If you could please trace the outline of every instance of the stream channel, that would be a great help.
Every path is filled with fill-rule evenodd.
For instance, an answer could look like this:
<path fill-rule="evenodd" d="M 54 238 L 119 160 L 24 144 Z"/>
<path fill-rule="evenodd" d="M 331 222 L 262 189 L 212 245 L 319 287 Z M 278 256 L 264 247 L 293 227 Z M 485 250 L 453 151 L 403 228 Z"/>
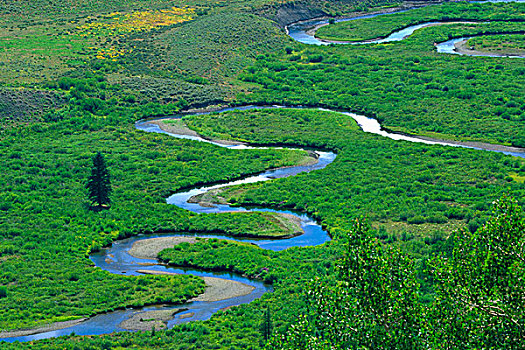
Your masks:
<path fill-rule="evenodd" d="M 0 339 L 2 341 L 30 341 L 72 334 L 83 335 L 94 335 L 125 331 L 120 324 L 134 315 L 146 311 L 176 309 L 184 308 L 186 310 L 174 315 L 173 319 L 167 322 L 168 329 L 179 323 L 208 319 L 218 310 L 250 302 L 273 290 L 271 286 L 232 273 L 214 273 L 197 270 L 174 268 L 159 264 L 154 264 L 156 260 L 140 259 L 127 254 L 135 241 L 159 237 L 178 236 L 173 234 L 161 235 L 141 235 L 123 240 L 115 241 L 112 246 L 90 256 L 96 266 L 115 274 L 138 275 L 138 270 L 144 269 L 167 272 L 191 274 L 203 277 L 216 277 L 244 283 L 254 288 L 250 294 L 219 301 L 208 302 L 196 301 L 179 305 L 161 305 L 132 309 L 119 310 L 98 315 L 76 325 L 67 328 L 23 336 Z M 187 203 L 189 198 L 217 188 L 293 176 L 299 173 L 323 169 L 335 160 L 336 153 L 317 150 L 318 162 L 312 165 L 291 167 L 269 170 L 256 175 L 227 183 L 211 186 L 205 186 L 174 194 L 167 199 L 167 203 L 198 213 L 218 213 L 228 211 L 268 211 L 299 216 L 304 234 L 286 239 L 242 239 L 216 235 L 202 235 L 198 237 L 227 239 L 252 243 L 264 249 L 279 250 L 300 246 L 313 246 L 323 244 L 331 238 L 318 224 L 305 214 L 261 208 L 231 207 L 227 205 L 217 205 L 213 207 L 203 207 L 196 203 Z M 348 112 L 334 111 L 351 117 L 358 123 L 364 132 L 372 133 L 393 139 L 428 144 L 470 148 L 498 152 L 513 156 L 525 158 L 525 150 L 509 148 L 502 149 L 480 144 L 474 145 L 457 143 L 443 140 L 425 139 L 419 137 L 388 132 L 382 129 L 378 121 L 374 119 Z M 312 20 L 294 24 L 286 29 L 293 39 L 306 44 L 327 45 L 331 44 L 319 40 L 307 29 L 328 23 L 328 20 Z M 136 122 L 137 128 L 146 132 L 164 133 L 174 137 L 210 143 L 235 150 L 255 148 L 263 149 L 269 147 L 253 147 L 245 145 L 230 145 L 208 140 L 198 136 L 178 135 L 161 130 L 159 126 L 146 121 Z M 418 29 L 438 22 L 429 22 L 405 28 L 392 34 L 385 38 L 372 41 L 353 43 L 358 44 L 379 43 L 402 40 Z M 453 51 L 454 43 L 469 38 L 460 38 L 438 44 L 438 52 L 457 53 Z M 266 108 L 302 108 L 300 107 L 266 106 L 245 106 L 223 109 L 217 112 Z M 341 21 L 375 17 L 384 14 L 375 14 L 345 19 L 336 20 Z M 184 236 L 196 236 L 190 234 Z"/>
<path fill-rule="evenodd" d="M 296 41 L 310 45 L 356 45 L 377 44 L 386 43 L 404 40 L 413 34 L 416 30 L 431 26 L 453 23 L 452 21 L 437 21 L 421 23 L 404 28 L 393 32 L 386 37 L 363 41 L 358 41 L 352 42 L 323 40 L 315 37 L 315 33 L 318 28 L 329 24 L 329 19 L 315 19 L 297 22 L 285 27 L 289 36 Z M 444 42 L 436 43 L 436 49 L 438 53 L 472 56 L 500 57 L 511 58 L 524 58 L 525 56 L 517 56 L 493 53 L 487 53 L 479 54 L 475 53 L 459 52 L 455 46 L 477 36 L 470 36 L 468 37 L 455 38 Z M 387 13 L 378 13 L 346 18 L 334 19 L 335 23 L 350 21 L 406 12 L 412 9 L 406 9 Z M 504 0 L 487 1 L 488 2 L 513 2 Z M 466 23 L 479 24 L 491 22 L 463 22 Z M 517 2 L 525 2 L 525 0 L 514 1 Z M 479 1 L 471 1 L 476 4 Z M 487 34 L 490 35 L 498 35 L 496 34 Z"/>
<path fill-rule="evenodd" d="M 244 283 L 254 288 L 250 294 L 219 301 L 208 302 L 196 301 L 180 305 L 167 305 L 150 306 L 138 309 L 119 310 L 95 316 L 79 324 L 63 329 L 19 337 L 4 338 L 3 341 L 28 341 L 60 336 L 74 333 L 78 335 L 95 335 L 127 330 L 120 327 L 121 322 L 135 315 L 146 311 L 176 309 L 183 308 L 187 310 L 177 314 L 167 324 L 169 328 L 183 322 L 209 319 L 213 313 L 225 308 L 250 302 L 260 297 L 265 293 L 273 291 L 271 286 L 232 273 L 214 273 L 197 270 L 184 269 L 155 264 L 155 260 L 139 259 L 128 254 L 129 249 L 136 241 L 158 237 L 179 236 L 174 234 L 163 234 L 159 235 L 141 235 L 123 240 L 115 241 L 112 246 L 90 256 L 96 266 L 112 273 L 130 275 L 138 275 L 141 269 L 179 273 L 193 274 L 199 276 L 217 277 Z M 260 208 L 231 207 L 227 205 L 217 205 L 213 207 L 203 207 L 196 203 L 187 203 L 189 198 L 217 188 L 263 181 L 291 176 L 304 172 L 323 169 L 335 160 L 336 154 L 332 152 L 316 151 L 319 157 L 316 164 L 305 166 L 297 166 L 270 170 L 239 180 L 212 186 L 205 186 L 174 194 L 167 198 L 167 203 L 198 213 L 218 213 L 228 211 L 269 211 L 294 215 L 300 218 L 304 234 L 286 239 L 245 239 L 233 238 L 220 235 L 184 235 L 206 238 L 215 238 L 241 241 L 255 244 L 264 249 L 281 250 L 298 246 L 312 246 L 322 244 L 330 239 L 328 233 L 322 229 L 320 225 L 306 215 L 301 213 Z M 393 133 L 382 130 L 378 120 L 348 112 L 332 111 L 352 117 L 365 132 L 376 134 L 393 139 L 428 144 L 470 148 L 497 152 L 525 158 L 525 150 L 499 150 L 455 144 L 444 140 L 429 140 L 407 135 Z M 174 137 L 210 143 L 235 150 L 266 147 L 253 147 L 245 145 L 227 145 L 197 136 L 177 135 L 162 130 L 159 126 L 148 121 L 141 121 L 136 123 L 137 128 L 146 132 L 164 133 Z M 217 112 L 236 110 L 291 108 L 299 107 L 267 106 L 245 106 L 223 109 Z"/>

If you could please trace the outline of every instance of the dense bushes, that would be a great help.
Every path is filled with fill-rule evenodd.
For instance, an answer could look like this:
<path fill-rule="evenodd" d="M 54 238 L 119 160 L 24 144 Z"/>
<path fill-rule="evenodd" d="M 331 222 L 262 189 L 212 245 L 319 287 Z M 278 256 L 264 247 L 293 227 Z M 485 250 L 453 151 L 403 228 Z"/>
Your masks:
<path fill-rule="evenodd" d="M 20 127 L 3 131 L 0 137 L 0 145 L 6 152 L 0 155 L 2 192 L 0 196 L 0 219 L 2 227 L 0 286 L 8 288 L 8 296 L 0 299 L 1 308 L 0 329 L 11 329 L 55 321 L 65 317 L 82 317 L 119 307 L 160 302 L 179 302 L 198 293 L 202 283 L 187 277 L 169 278 L 116 276 L 91 267 L 87 254 L 113 241 L 133 234 L 162 231 L 207 230 L 211 221 L 227 233 L 255 232 L 252 227 L 254 221 L 265 227 L 268 234 L 282 232 L 283 228 L 266 215 L 251 215 L 245 218 L 241 213 L 214 220 L 215 216 L 198 218 L 193 227 L 190 214 L 166 204 L 164 197 L 181 187 L 237 177 L 275 166 L 295 163 L 305 155 L 301 152 L 248 150 L 244 152 L 232 151 L 214 146 L 173 139 L 166 135 L 158 135 L 135 131 L 132 126 L 109 125 L 108 119 L 76 116 L 57 122 L 39 123 L 27 128 Z M 96 151 L 103 151 L 112 175 L 113 191 L 111 210 L 99 213 L 90 212 L 84 186 L 91 164 L 91 158 Z M 144 291 L 134 291 L 139 278 L 144 284 Z M 182 159 L 181 154 L 192 154 L 191 159 Z"/>
<path fill-rule="evenodd" d="M 196 215 L 165 204 L 164 198 L 177 189 L 241 176 L 276 166 L 289 165 L 301 160 L 305 153 L 282 150 L 262 151 L 235 151 L 134 131 L 131 124 L 140 118 L 174 113 L 183 108 L 224 102 L 242 90 L 235 103 L 280 103 L 326 106 L 362 112 L 397 130 L 523 145 L 523 61 L 437 55 L 432 43 L 463 35 L 520 29 L 516 23 L 428 28 L 400 43 L 365 47 L 307 47 L 293 43 L 271 22 L 239 11 L 239 2 L 200 2 L 199 19 L 184 24 L 114 37 L 90 34 L 81 38 L 75 28 L 96 18 L 65 17 L 57 20 L 58 27 L 43 29 L 31 19 L 23 23 L 7 22 L 11 42 L 2 42 L 2 48 L 14 45 L 3 67 L 2 82 L 15 85 L 24 82 L 29 95 L 41 92 L 57 105 L 42 103 L 43 122 L 0 131 L 1 192 L 0 197 L 0 328 L 10 329 L 87 316 L 125 306 L 179 302 L 202 291 L 202 281 L 188 276 L 115 276 L 92 267 L 88 254 L 119 239 L 139 233 L 216 231 L 232 235 L 274 235 L 285 230 L 268 213 Z M 313 329 L 303 322 L 289 328 L 298 315 L 309 315 L 305 296 L 316 276 L 327 289 L 337 291 L 336 261 L 345 255 L 355 216 L 367 216 L 376 227 L 365 236 L 352 238 L 356 250 L 364 238 L 377 237 L 384 245 L 401 247 L 414 261 L 387 247 L 366 265 L 353 264 L 352 277 L 365 275 L 368 284 L 407 275 L 406 290 L 394 284 L 386 288 L 386 307 L 397 308 L 393 325 L 408 325 L 412 333 L 421 325 L 410 318 L 442 295 L 427 273 L 432 265 L 450 273 L 450 267 L 433 265 L 431 255 L 457 256 L 457 242 L 465 237 L 472 239 L 488 232 L 483 226 L 491 202 L 503 192 L 510 192 L 523 202 L 525 168 L 522 160 L 494 153 L 397 142 L 361 132 L 350 117 L 316 110 L 232 112 L 186 119 L 194 128 L 212 137 L 244 139 L 259 143 L 299 144 L 338 151 L 338 159 L 324 170 L 250 186 L 237 193 L 226 191 L 232 201 L 303 210 L 319 220 L 336 239 L 319 247 L 295 248 L 276 253 L 243 244 L 214 240 L 203 240 L 161 253 L 172 264 L 239 272 L 274 284 L 275 291 L 248 305 L 218 312 L 209 322 L 197 322 L 161 332 L 123 333 L 97 337 L 70 337 L 25 344 L 2 344 L 2 348 L 98 348 L 123 347 L 218 348 L 243 349 L 260 347 L 259 321 L 269 304 L 275 333 L 296 329 L 299 339 Z M 96 213 L 88 211 L 84 184 L 93 152 L 104 151 L 113 177 L 114 193 L 112 210 Z M 37 1 L 0 6 L 1 13 L 61 14 L 100 11 L 100 2 L 77 0 L 75 6 L 46 11 L 52 3 Z M 473 6 L 481 18 L 507 20 L 520 5 L 448 5 L 443 10 Z M 369 330 L 375 304 L 366 306 L 363 331 L 389 338 L 382 329 Z M 277 4 L 272 0 L 243 2 L 245 12 Z M 104 2 L 104 10 L 127 10 L 132 4 L 125 0 Z M 162 8 L 164 1 L 147 1 L 132 7 Z M 464 324 L 472 331 L 483 329 L 491 320 Z M 112 47 L 112 59 L 98 59 L 99 50 Z M 336 332 L 342 323 L 364 318 L 330 319 Z M 472 234 L 451 234 L 454 227 L 467 227 Z M 415 303 L 414 290 L 420 283 L 420 305 Z M 363 287 L 349 277 L 352 291 Z M 470 256 L 483 257 L 483 249 L 473 250 Z M 450 334 L 444 323 L 433 329 Z M 322 301 L 349 295 L 333 293 Z M 338 3 L 329 13 L 349 7 Z M 509 230 L 494 230 L 499 237 Z M 473 333 L 478 340 L 486 334 Z M 249 64 L 240 79 L 235 78 Z M 408 308 L 414 313 L 402 315 Z"/>
<path fill-rule="evenodd" d="M 65 100 L 61 94 L 53 91 L 39 90 L 20 90 L 0 88 L 0 123 L 4 126 L 13 126 L 23 122 L 27 122 L 36 119 L 46 112 L 63 107 Z"/>
<path fill-rule="evenodd" d="M 521 307 L 521 299 L 525 291 L 521 277 L 525 267 L 522 259 L 525 230 L 523 211 L 512 199 L 503 198 L 495 203 L 494 215 L 484 227 L 472 234 L 460 231 L 454 234 L 453 252 L 449 256 L 437 255 L 429 265 L 435 280 L 437 299 L 427 306 L 422 306 L 418 301 L 418 284 L 415 280 L 414 269 L 411 261 L 397 251 L 380 246 L 363 224 L 357 221 L 346 237 L 346 252 L 338 264 L 337 282 L 320 278 L 313 284 L 306 300 L 308 309 L 284 335 L 274 337 L 269 349 L 302 349 L 306 348 L 339 349 L 370 347 L 381 349 L 398 348 L 423 349 L 436 347 L 445 349 L 472 348 L 491 346 L 512 349 L 522 349 L 524 345 L 522 334 L 524 312 Z"/>

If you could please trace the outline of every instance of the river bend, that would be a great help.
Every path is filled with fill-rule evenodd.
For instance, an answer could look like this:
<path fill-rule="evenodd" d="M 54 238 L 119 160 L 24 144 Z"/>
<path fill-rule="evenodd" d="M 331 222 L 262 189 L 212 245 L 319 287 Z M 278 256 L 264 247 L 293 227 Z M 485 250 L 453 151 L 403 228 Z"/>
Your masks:
<path fill-rule="evenodd" d="M 361 45 L 386 43 L 400 41 L 405 39 L 412 35 L 415 31 L 426 27 L 454 23 L 449 21 L 435 21 L 422 23 L 410 26 L 393 32 L 386 37 L 363 41 L 337 41 L 325 40 L 315 37 L 315 33 L 318 28 L 329 24 L 329 19 L 315 19 L 294 23 L 286 27 L 286 31 L 291 38 L 298 42 L 309 45 Z M 438 53 L 472 56 L 498 57 L 515 58 L 524 58 L 525 56 L 521 55 L 511 55 L 492 53 L 460 52 L 457 48 L 457 44 L 463 43 L 475 36 L 471 36 L 452 39 L 444 42 L 436 43 L 436 49 Z M 335 23 L 357 20 L 359 19 L 372 18 L 380 16 L 405 12 L 411 10 L 401 10 L 393 12 L 372 14 L 347 18 L 336 19 Z M 471 23 L 475 24 L 482 23 L 491 23 L 489 22 L 463 22 L 463 21 L 457 23 Z M 509 1 L 489 1 L 492 2 L 511 2 Z M 499 35 L 497 34 L 486 34 L 489 35 Z"/>
<path fill-rule="evenodd" d="M 209 319 L 213 313 L 228 307 L 250 302 L 271 291 L 271 286 L 230 273 L 213 273 L 204 271 L 169 267 L 147 259 L 140 259 L 132 256 L 127 252 L 136 241 L 159 237 L 177 236 L 171 233 L 161 235 L 142 235 L 113 242 L 111 247 L 103 249 L 90 257 L 96 266 L 114 274 L 136 275 L 147 265 L 148 270 L 176 273 L 186 273 L 204 277 L 217 277 L 243 283 L 255 288 L 250 294 L 225 300 L 210 302 L 197 301 L 181 305 L 169 306 L 163 305 L 132 309 L 120 310 L 98 315 L 69 328 L 20 337 L 3 338 L 2 341 L 29 341 L 67 335 L 74 333 L 78 335 L 96 335 L 126 330 L 120 327 L 120 323 L 138 313 L 154 310 L 165 310 L 181 308 L 188 309 L 167 322 L 168 328 L 183 322 Z M 213 189 L 246 183 L 263 181 L 295 175 L 299 173 L 323 169 L 335 160 L 336 156 L 333 152 L 317 151 L 319 158 L 317 164 L 269 170 L 253 176 L 223 184 L 199 187 L 175 194 L 166 199 L 168 203 L 198 213 L 218 213 L 228 211 L 247 211 L 251 210 L 268 211 L 290 214 L 299 217 L 304 234 L 286 239 L 243 239 L 227 237 L 222 235 L 196 235 L 205 238 L 227 239 L 252 243 L 264 249 L 281 250 L 298 246 L 310 246 L 322 244 L 330 239 L 328 233 L 317 223 L 305 214 L 261 208 L 260 209 L 237 207 L 233 207 L 223 204 L 212 207 L 203 207 L 195 203 L 187 203 L 188 199 Z M 514 156 L 525 158 L 525 150 L 521 149 L 502 150 L 489 148 L 493 145 L 472 146 L 455 144 L 451 141 L 424 139 L 418 137 L 393 133 L 383 130 L 377 120 L 348 112 L 330 111 L 343 114 L 354 119 L 365 132 L 377 134 L 395 140 L 437 145 L 471 148 L 502 153 Z M 162 130 L 155 124 L 143 121 L 136 124 L 138 129 L 148 132 L 164 133 L 175 137 L 216 144 L 217 146 L 238 149 L 256 148 L 245 145 L 226 145 L 197 136 L 175 135 Z M 252 106 L 223 109 L 219 112 L 230 110 L 244 110 L 266 108 L 301 108 L 297 107 L 269 106 L 264 107 Z"/>

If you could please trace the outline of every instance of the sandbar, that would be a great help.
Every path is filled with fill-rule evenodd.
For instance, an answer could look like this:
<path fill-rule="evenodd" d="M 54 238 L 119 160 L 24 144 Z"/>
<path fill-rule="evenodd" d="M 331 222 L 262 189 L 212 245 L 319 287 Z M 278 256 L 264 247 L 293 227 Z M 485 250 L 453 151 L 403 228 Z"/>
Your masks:
<path fill-rule="evenodd" d="M 158 254 L 164 249 L 171 248 L 178 244 L 185 242 L 191 243 L 195 243 L 196 241 L 195 237 L 185 236 L 171 236 L 169 237 L 165 237 L 153 238 L 136 241 L 128 252 L 128 254 L 134 257 L 144 259 L 157 259 Z"/>
<path fill-rule="evenodd" d="M 32 328 L 15 330 L 11 331 L 4 331 L 0 332 L 0 338 L 20 337 L 25 336 L 41 333 L 49 332 L 67 328 L 78 324 L 86 320 L 88 318 L 79 318 L 81 319 L 69 320 L 70 321 L 57 322 L 43 326 Z"/>
<path fill-rule="evenodd" d="M 208 302 L 224 300 L 246 295 L 250 294 L 255 288 L 255 287 L 240 282 L 214 277 L 202 277 L 206 284 L 206 289 L 204 293 L 194 298 L 188 300 L 188 302 L 197 301 L 203 301 Z M 165 272 L 166 271 L 143 270 L 138 270 L 137 272 L 145 274 L 177 275 L 175 273 Z"/>

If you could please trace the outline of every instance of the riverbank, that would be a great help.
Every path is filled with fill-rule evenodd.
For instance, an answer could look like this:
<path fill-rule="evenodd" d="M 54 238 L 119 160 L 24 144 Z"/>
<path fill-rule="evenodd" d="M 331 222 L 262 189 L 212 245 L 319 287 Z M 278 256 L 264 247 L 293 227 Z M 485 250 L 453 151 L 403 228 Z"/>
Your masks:
<path fill-rule="evenodd" d="M 118 326 L 124 329 L 136 331 L 161 330 L 167 328 L 167 322 L 173 319 L 176 314 L 180 314 L 179 319 L 193 318 L 194 312 L 185 313 L 189 308 L 183 307 L 165 310 L 157 310 L 138 312 L 131 317 L 120 323 Z M 206 284 L 206 289 L 204 293 L 186 302 L 212 302 L 225 300 L 243 296 L 251 293 L 256 288 L 243 283 L 225 279 L 213 277 L 203 277 Z M 157 275 L 176 275 L 175 273 L 151 270 L 138 270 L 139 273 Z"/>
<path fill-rule="evenodd" d="M 444 25 L 465 24 L 477 24 L 477 22 L 467 21 L 450 21 L 452 22 L 429 23 L 421 26 L 417 25 L 413 25 L 408 27 L 396 30 L 388 35 L 383 37 L 379 37 L 360 41 L 349 41 L 330 39 L 324 39 L 319 37 L 315 35 L 318 29 L 329 24 L 322 24 L 315 27 L 305 32 L 307 34 L 314 37 L 318 40 L 325 43 L 340 44 L 368 44 L 377 42 L 387 38 L 391 35 L 400 31 L 406 29 L 413 27 L 418 26 L 417 30 L 431 27 Z M 404 36 L 402 39 L 406 38 L 413 34 L 413 31 Z M 394 40 L 397 41 L 398 39 Z"/>
<path fill-rule="evenodd" d="M 517 147 L 509 146 L 473 141 L 460 141 L 456 140 L 440 139 L 429 137 L 413 135 L 409 135 L 416 138 L 427 141 L 436 142 L 441 142 L 453 145 L 472 148 L 476 148 L 488 151 L 490 151 L 516 153 L 522 154 L 525 158 L 525 149 Z"/>
<path fill-rule="evenodd" d="M 442 3 L 442 1 L 407 1 L 395 7 L 391 7 L 383 8 L 373 11 L 368 11 L 352 12 L 348 14 L 340 16 L 335 17 L 327 16 L 323 16 L 311 17 L 311 18 L 302 20 L 289 22 L 286 26 L 286 28 L 292 25 L 305 23 L 316 20 L 343 19 L 348 19 L 371 15 L 388 14 L 396 12 L 403 11 L 425 7 L 427 6 L 438 5 Z M 322 24 L 311 29 L 318 28 L 314 30 L 314 31 L 323 26 L 328 25 L 328 23 Z M 309 29 L 307 33 L 310 31 Z"/>
<path fill-rule="evenodd" d="M 525 58 L 525 50 L 512 50 L 490 51 L 482 51 L 474 49 L 468 46 L 468 39 L 465 39 L 454 44 L 455 51 L 461 54 L 466 55 L 485 56 L 489 57 L 496 56 L 505 56 L 520 57 Z"/>
<path fill-rule="evenodd" d="M 188 302 L 200 301 L 205 302 L 211 302 L 224 300 L 238 297 L 250 294 L 255 288 L 255 287 L 240 282 L 214 277 L 202 277 L 206 284 L 206 288 L 205 292 L 194 298 L 188 300 Z M 137 270 L 138 273 L 157 275 L 175 275 L 177 274 L 164 271 L 146 270 Z"/>
<path fill-rule="evenodd" d="M 40 333 L 55 331 L 67 328 L 78 324 L 88 319 L 86 318 L 80 318 L 80 319 L 58 322 L 43 326 L 32 328 L 15 330 L 11 331 L 4 331 L 0 332 L 0 339 L 4 338 L 17 337 L 32 335 Z"/>
<path fill-rule="evenodd" d="M 200 137 L 205 139 L 211 141 L 224 145 L 246 145 L 245 143 L 238 141 L 226 140 L 222 140 L 208 139 L 199 134 L 195 131 L 191 129 L 186 125 L 182 119 L 178 118 L 173 118 L 171 119 L 160 119 L 149 121 L 148 120 L 147 124 L 153 124 L 158 126 L 162 130 L 169 133 L 180 135 L 196 137 Z"/>
<path fill-rule="evenodd" d="M 301 225 L 301 220 L 298 216 L 284 213 L 275 213 L 267 212 L 266 215 L 271 216 L 271 219 L 275 220 L 278 225 L 282 228 L 282 231 L 288 232 L 287 234 L 275 235 L 262 235 L 256 237 L 260 238 L 287 238 L 303 234 L 304 231 Z M 223 187 L 207 191 L 204 193 L 193 196 L 188 199 L 187 203 L 196 203 L 203 207 L 213 207 L 219 204 L 224 204 L 229 205 L 228 201 L 220 195 L 226 188 Z M 242 192 L 242 189 L 238 189 L 238 193 Z"/>
<path fill-rule="evenodd" d="M 363 131 L 379 134 L 383 131 L 397 135 L 407 136 L 411 138 L 413 142 L 418 142 L 415 140 L 420 140 L 446 144 L 454 146 L 458 146 L 472 148 L 478 148 L 484 150 L 491 151 L 515 153 L 525 156 L 525 148 L 516 147 L 477 141 L 467 141 L 455 140 L 451 138 L 441 138 L 426 136 L 416 135 L 401 131 L 394 128 L 390 129 L 384 129 L 378 122 L 374 120 L 377 125 L 373 130 L 369 129 Z M 178 133 L 178 129 L 183 133 L 193 132 L 197 136 L 202 137 L 184 125 L 182 126 L 178 125 L 172 128 L 170 124 L 162 123 L 163 119 L 149 122 L 160 126 L 164 131 Z M 189 199 L 194 203 L 198 203 L 204 206 L 209 205 L 209 203 L 223 203 L 220 201 L 212 201 L 196 196 Z M 298 164 L 301 165 L 308 165 L 315 164 L 316 159 L 314 154 L 310 154 L 310 163 L 306 164 Z M 445 22 L 443 23 L 435 23 L 431 25 L 449 24 L 454 23 L 469 24 L 475 22 Z M 354 118 L 361 126 L 363 129 L 363 117 L 358 120 Z M 219 140 L 220 141 L 213 140 L 213 142 L 228 142 Z"/>
<path fill-rule="evenodd" d="M 136 314 L 120 323 L 119 326 L 124 329 L 135 331 L 151 331 L 152 329 L 159 330 L 166 329 L 168 321 L 174 318 L 174 315 L 188 310 L 184 308 L 175 308 L 177 309 L 165 310 L 157 310 L 141 312 L 136 313 Z"/>

